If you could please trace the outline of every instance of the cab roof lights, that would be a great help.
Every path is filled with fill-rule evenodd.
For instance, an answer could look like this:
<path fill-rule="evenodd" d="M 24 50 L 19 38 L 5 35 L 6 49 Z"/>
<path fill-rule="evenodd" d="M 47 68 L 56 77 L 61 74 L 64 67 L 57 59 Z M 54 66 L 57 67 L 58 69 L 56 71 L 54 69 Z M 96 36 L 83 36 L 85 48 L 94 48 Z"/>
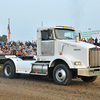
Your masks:
<path fill-rule="evenodd" d="M 74 27 L 66 26 L 58 26 L 58 25 L 55 27 L 60 27 L 71 28 L 76 29 Z"/>

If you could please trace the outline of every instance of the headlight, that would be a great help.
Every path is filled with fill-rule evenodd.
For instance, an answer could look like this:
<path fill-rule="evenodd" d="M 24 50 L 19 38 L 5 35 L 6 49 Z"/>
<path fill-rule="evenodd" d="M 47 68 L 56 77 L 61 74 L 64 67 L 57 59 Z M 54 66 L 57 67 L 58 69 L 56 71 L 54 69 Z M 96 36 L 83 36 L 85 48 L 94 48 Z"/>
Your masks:
<path fill-rule="evenodd" d="M 77 66 L 81 66 L 81 62 L 79 61 L 77 61 L 73 63 L 75 64 L 73 65 Z"/>

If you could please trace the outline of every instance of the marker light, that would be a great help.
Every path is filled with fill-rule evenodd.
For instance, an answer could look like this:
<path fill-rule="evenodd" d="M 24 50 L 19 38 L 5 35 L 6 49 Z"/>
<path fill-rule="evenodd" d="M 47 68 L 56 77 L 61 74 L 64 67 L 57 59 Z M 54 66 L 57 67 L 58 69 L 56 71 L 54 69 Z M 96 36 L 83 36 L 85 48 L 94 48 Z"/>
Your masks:
<path fill-rule="evenodd" d="M 66 26 L 58 26 L 58 25 L 55 27 L 60 27 L 71 28 L 76 29 L 74 27 Z"/>
<path fill-rule="evenodd" d="M 68 26 L 60 26 L 56 25 L 56 27 L 70 27 Z"/>
<path fill-rule="evenodd" d="M 34 72 L 37 74 L 39 72 Z"/>
<path fill-rule="evenodd" d="M 61 52 L 58 54 L 62 55 L 62 52 Z"/>

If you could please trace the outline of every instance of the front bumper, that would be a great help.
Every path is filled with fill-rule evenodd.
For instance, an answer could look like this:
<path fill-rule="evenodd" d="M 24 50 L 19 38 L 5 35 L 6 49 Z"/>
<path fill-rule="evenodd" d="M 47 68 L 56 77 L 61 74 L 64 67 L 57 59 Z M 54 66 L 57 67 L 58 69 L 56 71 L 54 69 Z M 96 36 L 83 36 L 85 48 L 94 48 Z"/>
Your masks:
<path fill-rule="evenodd" d="M 98 68 L 90 68 L 84 69 L 80 69 L 76 70 L 78 71 L 78 76 L 96 76 L 100 75 L 100 67 Z"/>

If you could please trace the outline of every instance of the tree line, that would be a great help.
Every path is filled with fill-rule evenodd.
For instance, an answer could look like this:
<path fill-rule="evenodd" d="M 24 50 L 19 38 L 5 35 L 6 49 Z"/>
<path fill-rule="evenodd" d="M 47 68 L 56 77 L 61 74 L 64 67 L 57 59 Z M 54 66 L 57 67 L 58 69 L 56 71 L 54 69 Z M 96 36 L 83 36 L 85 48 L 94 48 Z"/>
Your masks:
<path fill-rule="evenodd" d="M 1 37 L 0 35 L 0 41 L 6 42 L 7 40 L 7 36 L 6 35 L 2 35 Z"/>

